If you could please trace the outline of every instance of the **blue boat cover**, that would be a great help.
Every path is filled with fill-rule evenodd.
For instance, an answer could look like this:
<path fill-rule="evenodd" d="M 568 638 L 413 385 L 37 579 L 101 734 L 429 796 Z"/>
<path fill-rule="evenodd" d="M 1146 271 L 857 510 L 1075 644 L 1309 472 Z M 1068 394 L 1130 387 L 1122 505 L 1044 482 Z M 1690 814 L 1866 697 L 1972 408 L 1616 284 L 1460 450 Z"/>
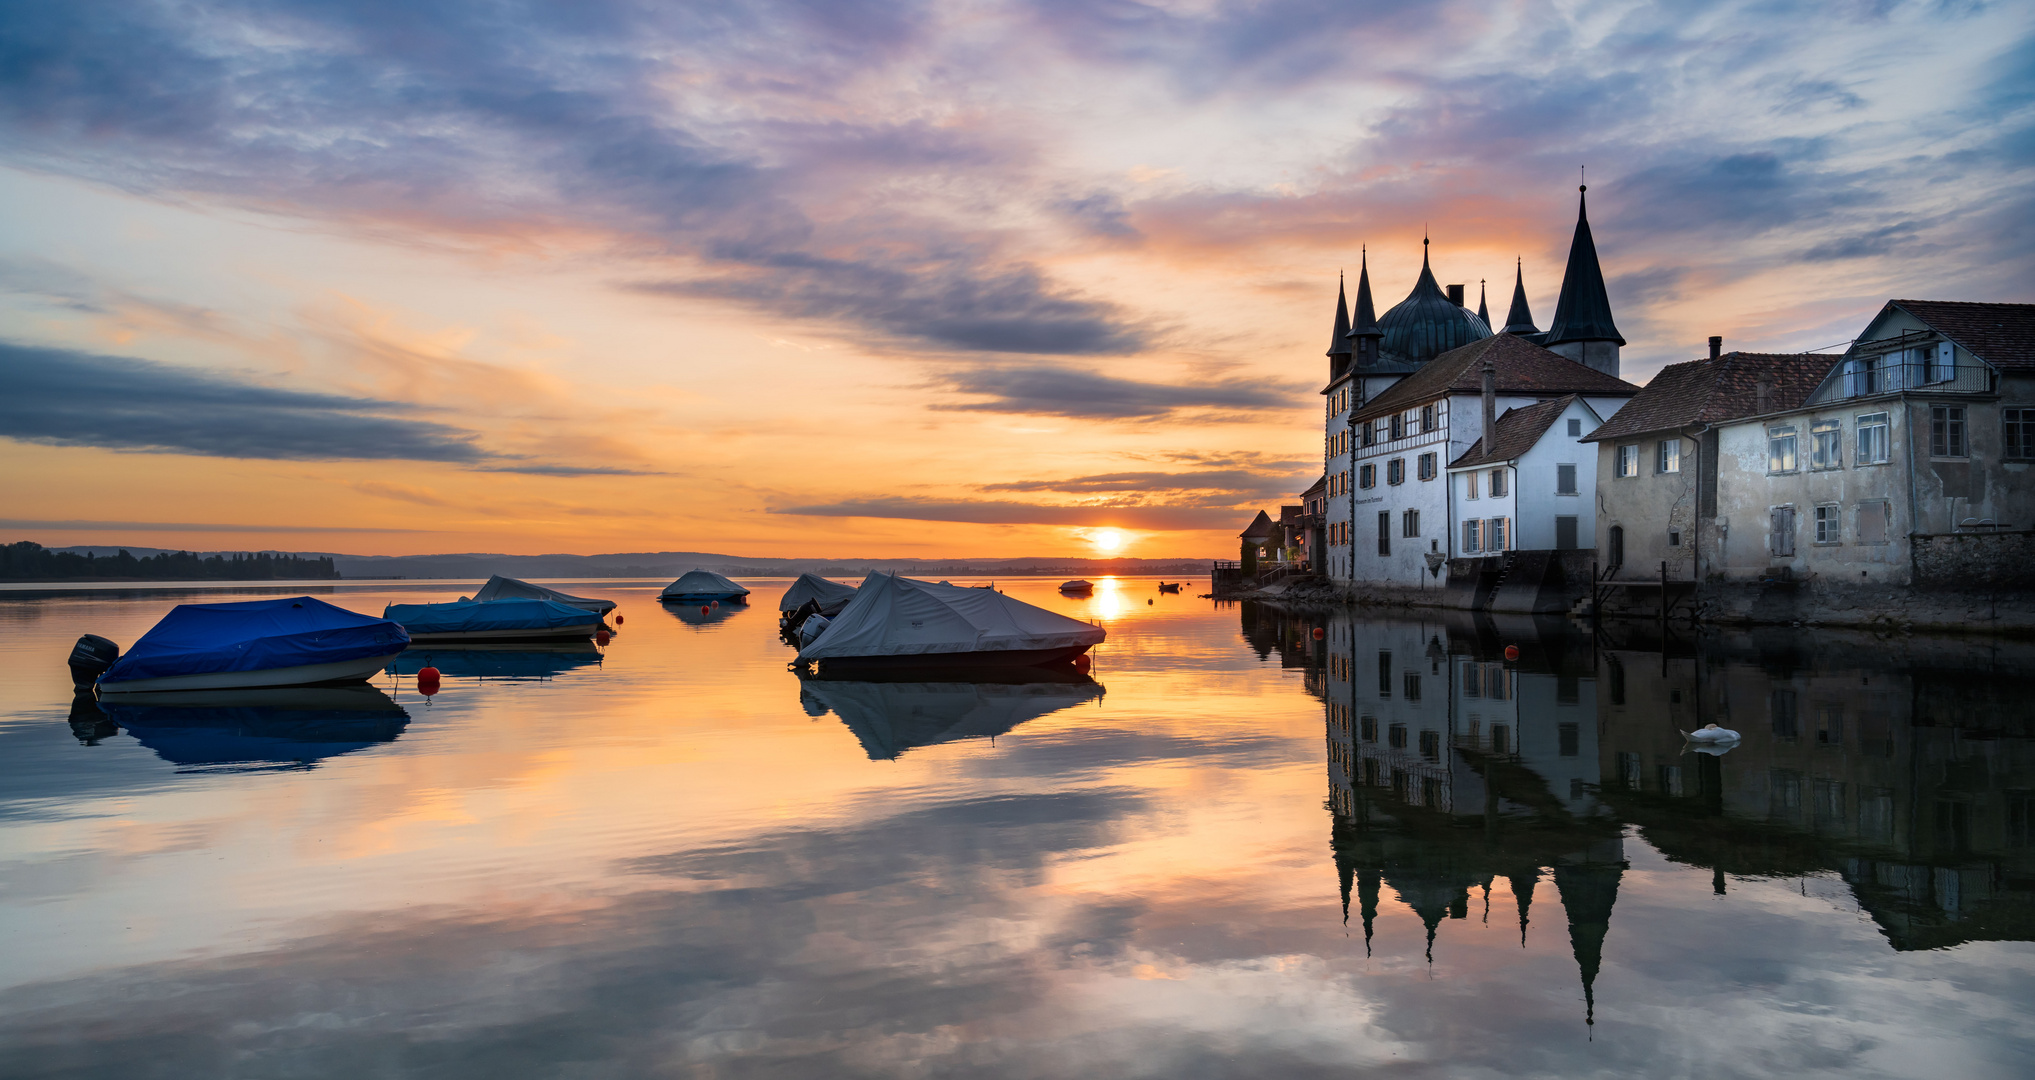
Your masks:
<path fill-rule="evenodd" d="M 601 618 L 591 611 L 549 600 L 532 598 L 423 604 L 387 605 L 383 617 L 398 623 L 411 634 L 448 634 L 514 630 L 550 630 L 595 624 Z"/>
<path fill-rule="evenodd" d="M 243 602 L 178 605 L 143 636 L 102 676 L 101 684 L 196 674 L 272 670 L 398 653 L 407 645 L 410 637 L 399 624 L 344 609 L 307 596 Z"/>

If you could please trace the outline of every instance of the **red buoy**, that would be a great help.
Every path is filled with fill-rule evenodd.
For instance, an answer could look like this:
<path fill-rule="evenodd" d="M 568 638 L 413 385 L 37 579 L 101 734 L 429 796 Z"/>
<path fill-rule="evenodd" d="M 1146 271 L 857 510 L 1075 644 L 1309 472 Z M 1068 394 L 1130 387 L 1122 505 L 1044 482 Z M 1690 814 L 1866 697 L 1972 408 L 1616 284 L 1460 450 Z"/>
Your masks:
<path fill-rule="evenodd" d="M 1325 638 L 1325 629 L 1321 627 L 1314 627 L 1312 634 L 1313 638 L 1317 640 L 1321 640 Z"/>
<path fill-rule="evenodd" d="M 711 608 L 706 605 L 701 605 L 700 610 L 699 608 L 701 614 L 711 614 Z"/>
<path fill-rule="evenodd" d="M 601 646 L 605 646 L 609 644 L 611 640 L 611 635 L 606 629 L 598 630 L 595 636 L 596 643 Z"/>
<path fill-rule="evenodd" d="M 716 608 L 720 607 L 720 601 L 715 600 L 711 602 L 711 607 Z"/>
<path fill-rule="evenodd" d="M 441 672 L 434 666 L 428 666 L 419 670 L 417 674 L 417 687 L 419 692 L 428 698 L 434 695 L 441 689 Z"/>
<path fill-rule="evenodd" d="M 435 666 L 426 666 L 418 671 L 417 675 L 419 679 L 427 679 L 432 681 L 436 681 L 440 679 L 442 674 Z"/>
<path fill-rule="evenodd" d="M 1092 664 L 1091 658 L 1085 653 L 1076 657 L 1073 662 L 1077 673 L 1086 674 L 1091 670 Z"/>
<path fill-rule="evenodd" d="M 1507 661 L 1516 661 L 1520 655 L 1520 649 L 1515 645 L 1507 645 L 1502 653 Z"/>
<path fill-rule="evenodd" d="M 624 617 L 618 614 L 614 618 L 614 623 L 618 626 L 624 623 Z"/>

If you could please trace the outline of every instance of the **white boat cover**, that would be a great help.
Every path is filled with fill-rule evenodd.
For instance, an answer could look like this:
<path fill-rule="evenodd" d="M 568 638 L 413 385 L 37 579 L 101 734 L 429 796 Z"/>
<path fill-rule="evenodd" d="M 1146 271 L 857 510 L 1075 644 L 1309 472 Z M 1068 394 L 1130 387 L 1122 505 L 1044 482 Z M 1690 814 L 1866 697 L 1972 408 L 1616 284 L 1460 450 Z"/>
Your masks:
<path fill-rule="evenodd" d="M 787 612 L 796 611 L 809 601 L 817 601 L 821 615 L 832 616 L 839 613 L 856 595 L 856 587 L 838 583 L 811 573 L 804 573 L 787 590 L 780 601 L 780 610 Z"/>
<path fill-rule="evenodd" d="M 854 599 L 835 617 L 826 632 L 799 653 L 797 662 L 808 663 L 832 657 L 882 657 L 1020 650 L 1041 650 L 1100 644 L 1106 636 L 1102 628 L 1019 601 L 994 590 L 944 585 L 874 572 L 863 581 Z"/>
<path fill-rule="evenodd" d="M 617 607 L 615 602 L 603 599 L 583 598 L 509 577 L 497 575 L 491 577 L 473 598 L 476 602 L 515 598 L 549 600 L 604 615 Z"/>
<path fill-rule="evenodd" d="M 749 590 L 720 574 L 703 569 L 695 569 L 687 572 L 666 587 L 660 594 L 661 598 L 675 597 L 722 600 L 749 595 Z"/>

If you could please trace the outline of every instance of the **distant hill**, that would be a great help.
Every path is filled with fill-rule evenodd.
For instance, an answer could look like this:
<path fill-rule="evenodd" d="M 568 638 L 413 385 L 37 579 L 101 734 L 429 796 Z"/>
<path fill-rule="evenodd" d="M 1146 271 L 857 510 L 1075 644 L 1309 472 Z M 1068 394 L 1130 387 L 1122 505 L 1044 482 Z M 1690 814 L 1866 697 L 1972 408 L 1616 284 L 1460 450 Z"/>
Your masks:
<path fill-rule="evenodd" d="M 268 552 L 263 554 L 300 559 L 328 559 L 343 579 L 481 579 L 493 574 L 539 578 L 607 578 L 616 577 L 675 578 L 689 569 L 704 568 L 732 576 L 792 576 L 809 571 L 831 576 L 857 576 L 878 570 L 939 577 L 976 576 L 1067 576 L 1117 574 L 1205 574 L 1209 560 L 1178 557 L 1093 559 L 1062 557 L 1036 557 L 993 559 L 943 558 L 778 558 L 714 553 L 669 551 L 580 555 L 566 554 L 522 555 L 471 553 L 399 556 L 368 556 L 326 552 Z M 104 557 L 124 550 L 137 558 L 162 554 L 166 549 L 93 545 L 58 548 L 56 552 Z M 196 552 L 199 558 L 222 553 Z"/>

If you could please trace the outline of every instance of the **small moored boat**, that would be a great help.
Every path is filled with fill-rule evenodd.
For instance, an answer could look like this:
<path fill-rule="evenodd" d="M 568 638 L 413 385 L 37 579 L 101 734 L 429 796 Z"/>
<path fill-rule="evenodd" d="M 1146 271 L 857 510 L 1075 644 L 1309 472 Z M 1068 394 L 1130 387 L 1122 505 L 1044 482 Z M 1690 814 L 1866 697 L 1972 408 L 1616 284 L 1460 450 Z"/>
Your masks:
<path fill-rule="evenodd" d="M 720 574 L 702 569 L 694 569 L 681 576 L 665 588 L 657 598 L 662 602 L 691 603 L 697 604 L 746 602 L 749 590 Z"/>
<path fill-rule="evenodd" d="M 484 602 L 506 599 L 543 599 L 579 608 L 603 616 L 615 609 L 618 605 L 610 600 L 577 596 L 517 579 L 496 575 L 491 577 L 471 599 Z"/>
<path fill-rule="evenodd" d="M 944 585 L 884 574 L 871 574 L 861 585 L 856 596 L 818 636 L 803 646 L 796 661 L 801 665 L 817 665 L 823 678 L 846 672 L 946 668 L 971 669 L 1044 666 L 1069 662 L 1106 638 L 1104 629 L 1012 598 L 995 590 Z"/>
<path fill-rule="evenodd" d="M 464 601 L 430 604 L 393 604 L 386 606 L 383 617 L 402 625 L 414 643 L 463 642 L 523 642 L 587 640 L 600 628 L 600 617 L 585 609 L 543 599 L 505 599 L 488 601 Z"/>
<path fill-rule="evenodd" d="M 100 695 L 148 692 L 282 687 L 360 681 L 370 677 L 407 646 L 410 638 L 400 624 L 343 609 L 308 596 L 243 602 L 177 605 L 98 678 Z"/>
<path fill-rule="evenodd" d="M 1072 595 L 1088 595 L 1094 591 L 1094 585 L 1087 580 L 1078 579 L 1065 582 L 1058 588 L 1061 593 Z"/>
<path fill-rule="evenodd" d="M 1172 583 L 1160 582 L 1157 587 L 1159 592 L 1176 594 L 1181 592 L 1183 583 Z"/>

